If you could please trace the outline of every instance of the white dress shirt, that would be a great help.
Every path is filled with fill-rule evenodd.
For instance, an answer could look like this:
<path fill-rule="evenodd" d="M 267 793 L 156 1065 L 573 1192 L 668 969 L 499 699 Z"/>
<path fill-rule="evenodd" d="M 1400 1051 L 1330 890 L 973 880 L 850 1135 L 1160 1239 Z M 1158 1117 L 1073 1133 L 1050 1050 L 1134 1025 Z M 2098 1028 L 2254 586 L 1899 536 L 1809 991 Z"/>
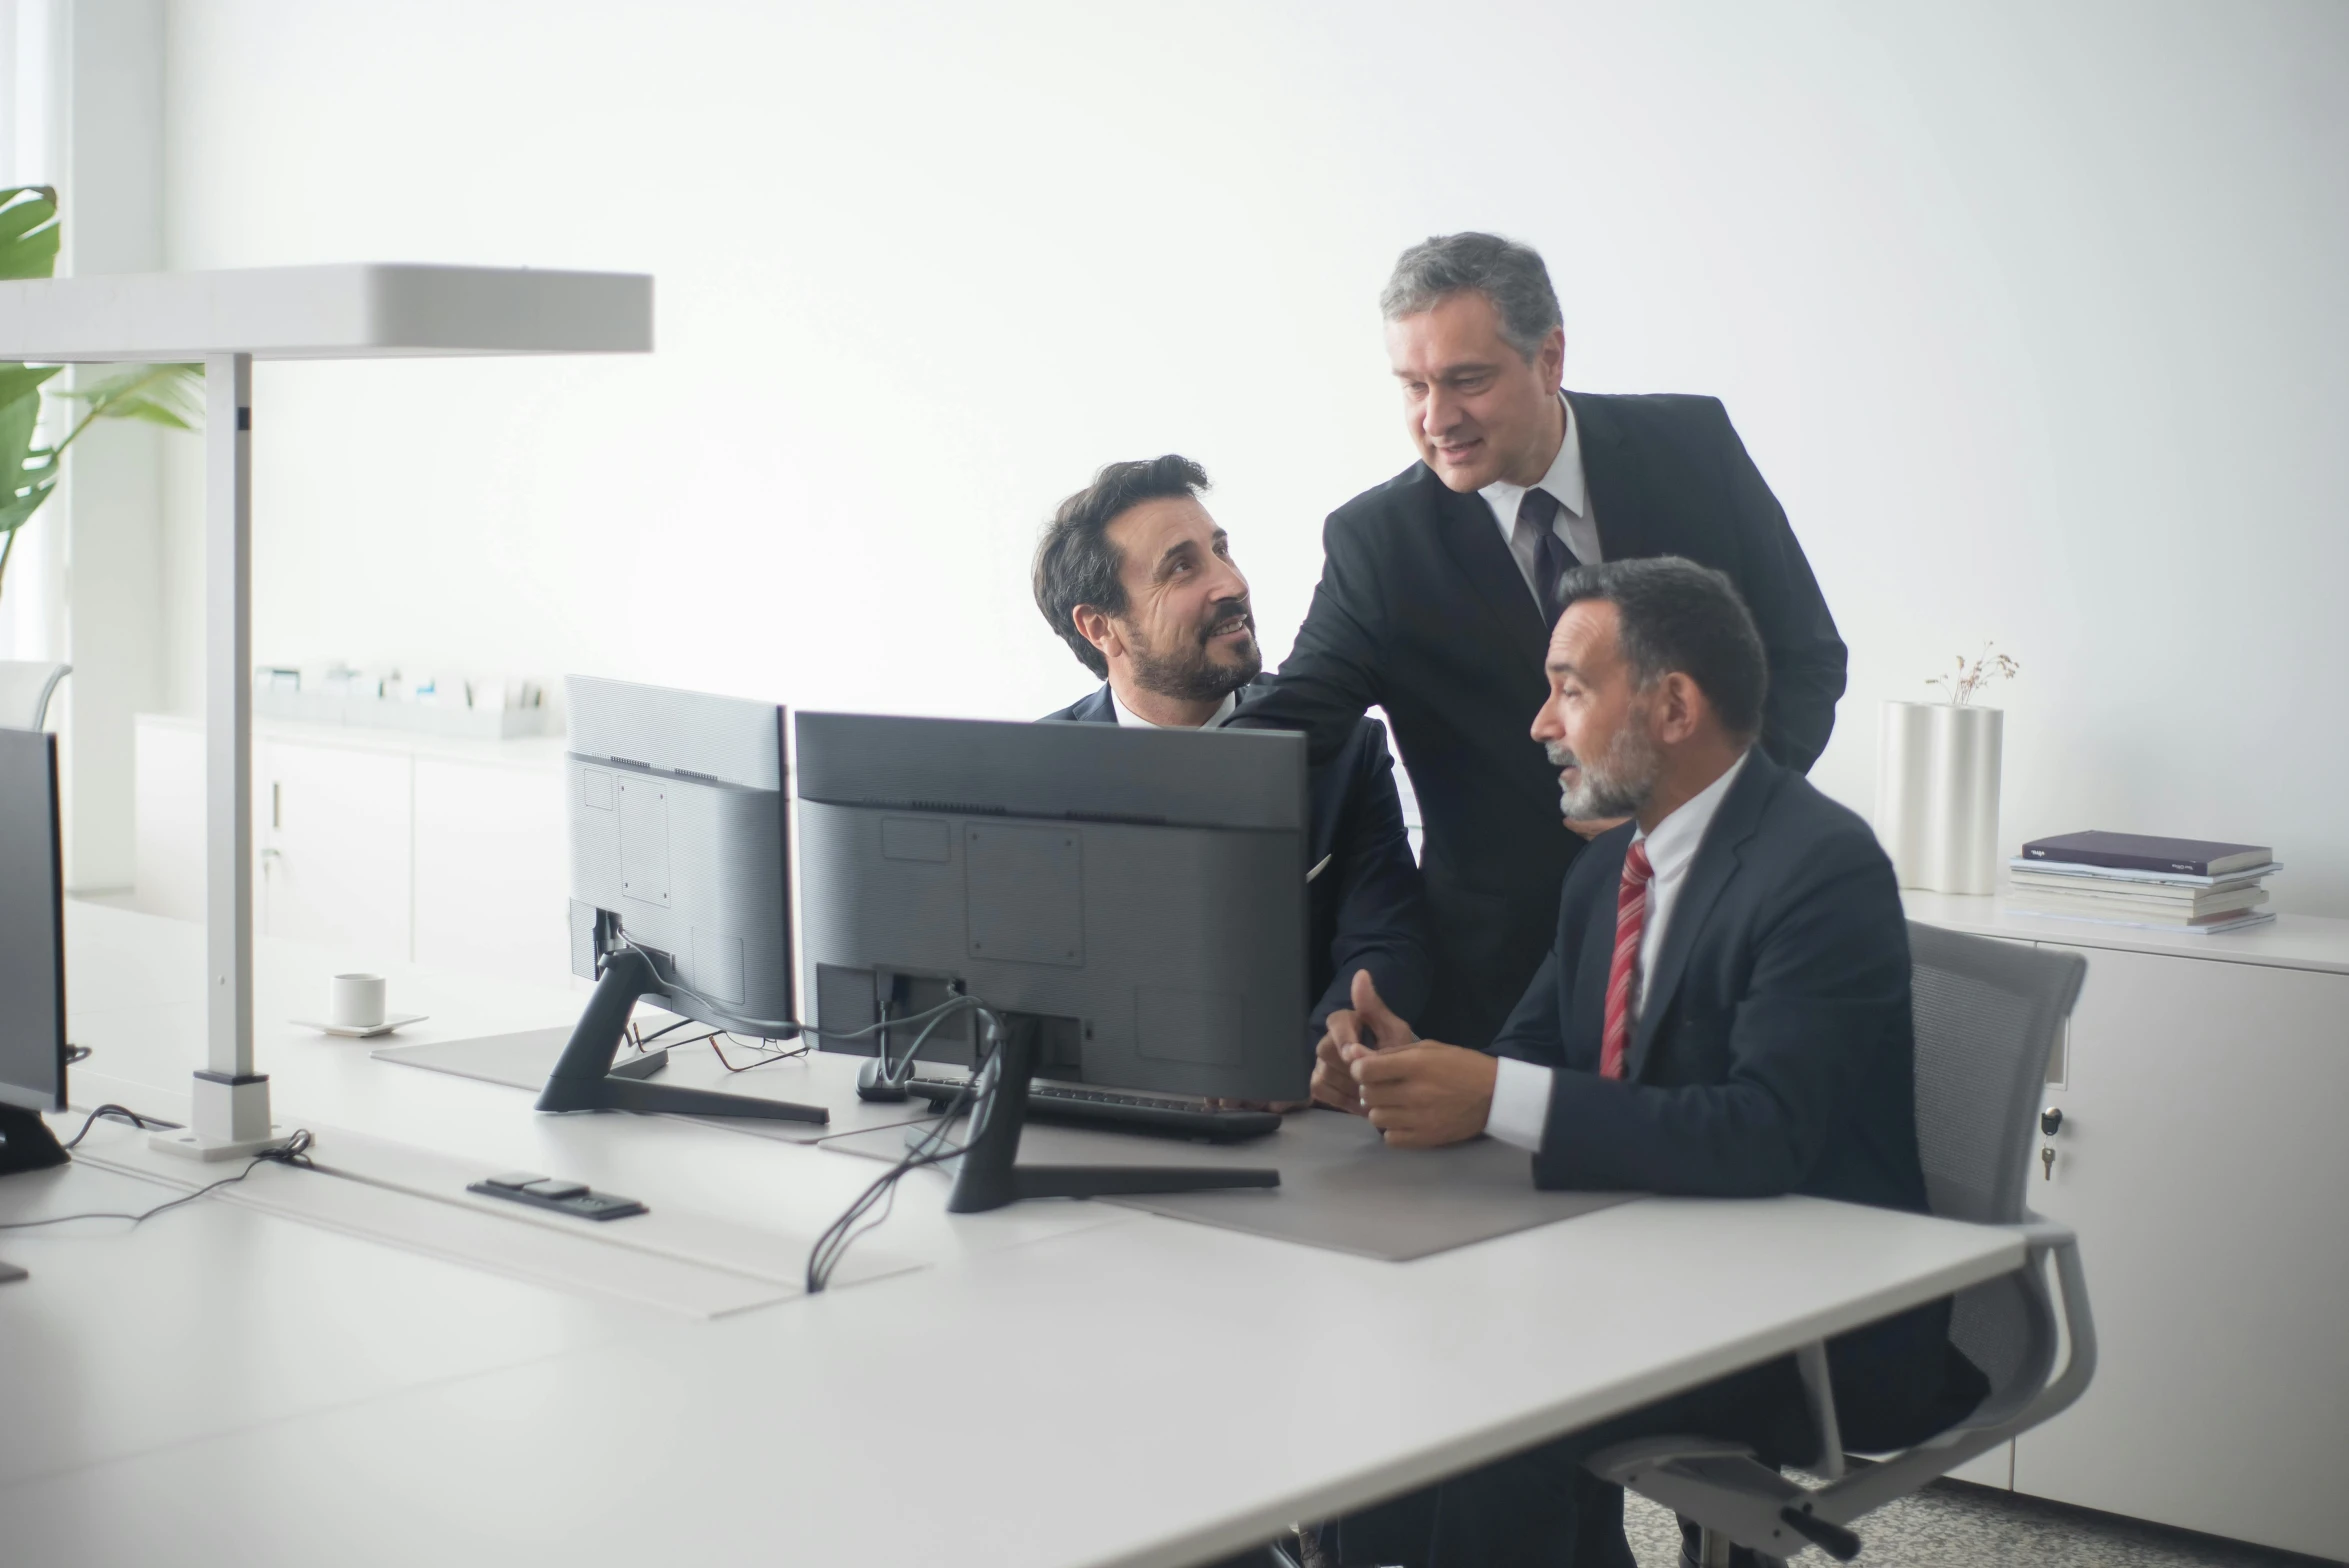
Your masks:
<path fill-rule="evenodd" d="M 1551 526 L 1581 565 L 1596 565 L 1603 559 L 1579 446 L 1578 430 L 1571 404 L 1561 392 L 1560 401 L 1565 417 L 1563 438 L 1557 455 L 1538 485 L 1560 504 Z M 1503 480 L 1482 488 L 1479 493 L 1491 508 L 1503 538 L 1538 604 L 1536 566 L 1529 549 L 1521 551 L 1515 532 L 1518 509 L 1528 489 Z"/>
<path fill-rule="evenodd" d="M 1122 727 L 1135 727 L 1159 729 L 1171 727 L 1153 723 L 1130 710 L 1118 697 L 1113 686 L 1111 693 L 1116 721 Z M 1199 727 L 1210 729 L 1220 727 L 1228 721 L 1237 709 L 1237 690 L 1228 694 L 1220 707 Z"/>
<path fill-rule="evenodd" d="M 1634 844 L 1645 840 L 1652 873 L 1629 1007 L 1634 1024 L 1639 1019 L 1647 987 L 1677 896 L 1717 810 L 1747 761 L 1743 754 L 1719 778 L 1658 823 L 1653 832 L 1635 831 Z M 1538 1153 L 1545 1129 L 1554 1069 L 1503 1056 L 1498 1066 L 1485 1132 L 1505 1142 Z"/>

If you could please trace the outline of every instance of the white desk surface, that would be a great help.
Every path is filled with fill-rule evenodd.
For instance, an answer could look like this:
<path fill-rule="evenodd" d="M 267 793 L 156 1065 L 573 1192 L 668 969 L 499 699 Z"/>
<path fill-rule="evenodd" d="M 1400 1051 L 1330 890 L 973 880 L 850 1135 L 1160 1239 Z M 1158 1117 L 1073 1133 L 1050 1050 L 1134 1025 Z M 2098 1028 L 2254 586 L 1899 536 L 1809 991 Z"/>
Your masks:
<path fill-rule="evenodd" d="M 1029 1204 L 991 1216 L 945 1217 L 942 1176 L 923 1171 L 908 1180 L 881 1243 L 928 1266 L 706 1322 L 594 1302 L 205 1200 L 125 1235 L 0 1233 L 0 1252 L 35 1276 L 0 1290 L 0 1344 L 43 1346 L 40 1372 L 0 1361 L 0 1399 L 18 1436 L 0 1455 L 0 1537 L 27 1563 L 127 1561 L 626 1563 L 669 1560 L 1077 1565 L 1191 1563 L 1593 1420 L 2016 1266 L 2020 1246 L 1996 1231 L 1800 1198 L 1749 1203 L 1650 1200 L 1397 1266 L 1089 1204 Z M 361 1045 L 269 1029 L 259 1045 L 284 1122 L 308 1117 L 480 1158 L 580 1176 L 647 1199 L 803 1231 L 827 1221 L 872 1175 L 869 1163 L 665 1119 L 536 1117 L 524 1092 L 373 1061 Z M 117 1084 L 178 1086 L 196 1056 L 200 933 L 149 917 L 78 908 L 72 920 L 75 1031 Z M 560 1022 L 580 998 L 394 969 L 394 1006 L 430 1011 L 452 1037 Z M 263 1019 L 322 988 L 339 956 L 265 942 L 259 968 Z M 134 1180 L 78 1165 L 52 1190 L 0 1185 L 0 1212 L 115 1203 Z M 1735 1290 L 1660 1289 L 1695 1262 Z"/>

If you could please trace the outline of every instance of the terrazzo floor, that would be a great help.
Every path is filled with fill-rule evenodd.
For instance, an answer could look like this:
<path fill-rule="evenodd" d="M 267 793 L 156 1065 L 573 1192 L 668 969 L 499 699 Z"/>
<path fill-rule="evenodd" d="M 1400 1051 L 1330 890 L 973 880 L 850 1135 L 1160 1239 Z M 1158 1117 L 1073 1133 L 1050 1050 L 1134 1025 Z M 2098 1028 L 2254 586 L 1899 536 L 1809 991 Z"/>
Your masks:
<path fill-rule="evenodd" d="M 1958 1483 L 1943 1483 L 1878 1510 L 1856 1525 L 1863 1542 L 1856 1568 L 2149 1568 L 2316 1568 L 2331 1561 L 2279 1552 Z M 1633 1495 L 1626 1498 L 1626 1533 L 1641 1568 L 1677 1568 L 1681 1536 L 1671 1513 Z M 1797 1566 L 1833 1563 L 1815 1550 L 1796 1559 Z"/>

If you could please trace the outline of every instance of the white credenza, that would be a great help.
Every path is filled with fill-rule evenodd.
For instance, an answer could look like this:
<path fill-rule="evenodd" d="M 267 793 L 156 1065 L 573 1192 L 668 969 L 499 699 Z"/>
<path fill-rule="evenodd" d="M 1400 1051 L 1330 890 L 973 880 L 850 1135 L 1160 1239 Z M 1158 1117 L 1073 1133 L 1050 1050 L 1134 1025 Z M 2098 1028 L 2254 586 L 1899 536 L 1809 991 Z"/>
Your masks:
<path fill-rule="evenodd" d="M 2205 937 L 2101 927 L 2010 912 L 1995 898 L 1908 893 L 1911 918 L 1969 932 L 2082 953 L 2090 967 L 2061 1058 L 2052 1068 L 2045 1103 L 2063 1112 L 2059 1131 L 2033 1145 L 2057 1151 L 2050 1174 L 2034 1167 L 2031 1206 L 2078 1231 L 2100 1347 L 2096 1378 L 2076 1408 L 1960 1473 L 1967 1479 L 2087 1507 L 2329 1558 L 2349 1558 L 2349 1135 L 2349 921 L 2290 916 L 2243 933 Z"/>
<path fill-rule="evenodd" d="M 474 741 L 361 729 L 265 722 L 255 727 L 256 924 L 262 933 L 329 941 L 383 957 L 524 980 L 559 981 L 568 974 L 567 862 L 561 739 Z M 204 918 L 203 728 L 199 720 L 144 714 L 136 720 L 137 908 L 196 921 Z"/>

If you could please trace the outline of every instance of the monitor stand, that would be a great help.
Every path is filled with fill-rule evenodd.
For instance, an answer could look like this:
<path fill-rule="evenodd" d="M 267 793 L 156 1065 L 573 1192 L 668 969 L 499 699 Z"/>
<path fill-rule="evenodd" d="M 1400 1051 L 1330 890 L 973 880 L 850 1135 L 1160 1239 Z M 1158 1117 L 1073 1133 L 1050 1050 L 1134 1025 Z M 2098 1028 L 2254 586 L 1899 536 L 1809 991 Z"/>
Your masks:
<path fill-rule="evenodd" d="M 607 1110 L 763 1119 L 828 1124 L 830 1113 L 823 1107 L 650 1082 L 628 1075 L 635 1064 L 613 1070 L 635 1003 L 643 997 L 666 999 L 672 994 L 643 954 L 625 949 L 609 957 L 602 976 L 535 1106 L 541 1112 Z"/>
<path fill-rule="evenodd" d="M 48 1168 L 67 1163 L 70 1157 L 48 1128 L 39 1113 L 12 1106 L 0 1105 L 0 1176 Z"/>
<path fill-rule="evenodd" d="M 1016 1160 L 1024 1123 L 1030 1081 L 1037 1066 L 1038 1042 L 1034 1021 L 1007 1019 L 1002 1039 L 982 1072 L 971 1130 L 962 1148 L 958 1173 L 946 1207 L 954 1213 L 984 1212 L 1029 1198 L 1110 1196 L 1279 1186 L 1278 1170 L 1185 1167 L 1017 1165 Z"/>

